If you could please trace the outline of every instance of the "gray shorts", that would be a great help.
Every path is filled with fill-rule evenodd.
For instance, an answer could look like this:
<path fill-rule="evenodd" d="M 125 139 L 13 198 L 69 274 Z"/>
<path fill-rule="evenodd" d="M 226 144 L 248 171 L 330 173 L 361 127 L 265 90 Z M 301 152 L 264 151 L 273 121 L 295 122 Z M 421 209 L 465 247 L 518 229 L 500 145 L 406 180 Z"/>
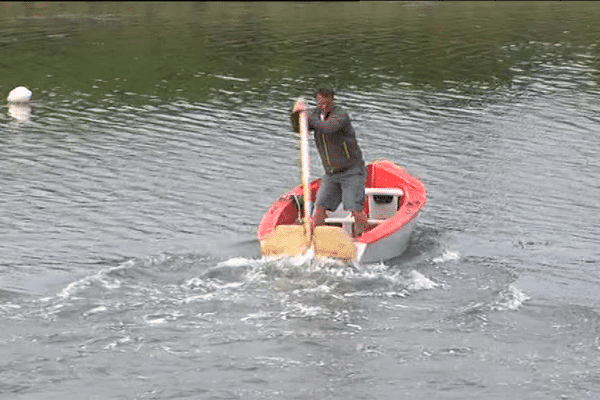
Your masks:
<path fill-rule="evenodd" d="M 365 199 L 365 184 L 367 173 L 365 165 L 359 165 L 351 168 L 345 171 L 333 174 L 325 174 L 322 180 L 317 197 L 316 205 L 324 208 L 330 211 L 335 211 L 342 201 L 345 210 L 361 211 L 363 210 Z"/>

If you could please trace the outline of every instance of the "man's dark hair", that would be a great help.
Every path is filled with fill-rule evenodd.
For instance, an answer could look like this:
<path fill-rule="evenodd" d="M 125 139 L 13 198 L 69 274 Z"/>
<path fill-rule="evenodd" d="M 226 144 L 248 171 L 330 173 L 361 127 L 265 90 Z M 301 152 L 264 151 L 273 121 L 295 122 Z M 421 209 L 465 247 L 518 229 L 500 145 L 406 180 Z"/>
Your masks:
<path fill-rule="evenodd" d="M 326 89 L 322 88 L 317 91 L 317 94 L 320 94 L 321 96 L 333 98 L 335 93 L 333 89 Z"/>

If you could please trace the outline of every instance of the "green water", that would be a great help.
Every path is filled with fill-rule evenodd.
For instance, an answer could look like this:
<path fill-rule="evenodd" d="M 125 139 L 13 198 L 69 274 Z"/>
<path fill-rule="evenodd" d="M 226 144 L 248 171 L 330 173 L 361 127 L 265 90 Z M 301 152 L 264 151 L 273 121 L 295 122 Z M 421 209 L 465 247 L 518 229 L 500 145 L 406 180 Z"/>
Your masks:
<path fill-rule="evenodd" d="M 212 98 L 224 98 L 227 102 L 262 101 L 281 92 L 278 88 L 284 83 L 294 92 L 312 91 L 317 86 L 332 86 L 339 91 L 401 85 L 438 90 L 450 87 L 473 93 L 507 87 L 512 84 L 515 68 L 532 69 L 550 57 L 561 62 L 581 56 L 588 58 L 594 70 L 593 81 L 598 82 L 600 7 L 597 2 L 456 2 L 274 3 L 95 3 L 44 3 L 2 3 L 0 18 L 0 92 L 6 94 L 15 86 L 24 85 L 39 93 L 66 95 L 82 93 L 92 98 L 132 94 L 156 96 L 160 99 L 179 98 L 202 101 Z"/>

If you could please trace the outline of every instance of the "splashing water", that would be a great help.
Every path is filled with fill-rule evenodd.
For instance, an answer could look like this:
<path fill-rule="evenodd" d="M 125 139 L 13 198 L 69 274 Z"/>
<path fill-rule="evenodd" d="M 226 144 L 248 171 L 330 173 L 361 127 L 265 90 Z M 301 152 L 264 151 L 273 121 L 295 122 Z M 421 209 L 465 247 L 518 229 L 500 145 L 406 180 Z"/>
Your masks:
<path fill-rule="evenodd" d="M 460 258 L 460 254 L 458 252 L 454 251 L 454 252 L 447 249 L 445 249 L 442 255 L 433 259 L 432 262 L 437 264 L 441 263 L 445 263 L 445 262 L 458 260 Z"/>

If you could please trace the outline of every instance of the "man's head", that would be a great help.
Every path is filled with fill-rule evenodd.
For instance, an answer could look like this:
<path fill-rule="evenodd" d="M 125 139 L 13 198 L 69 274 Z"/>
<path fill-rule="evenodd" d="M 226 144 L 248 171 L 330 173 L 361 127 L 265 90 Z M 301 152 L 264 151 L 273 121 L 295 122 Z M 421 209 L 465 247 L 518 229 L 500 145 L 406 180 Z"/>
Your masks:
<path fill-rule="evenodd" d="M 334 91 L 330 89 L 319 89 L 316 95 L 316 100 L 318 109 L 321 113 L 326 114 L 333 110 Z"/>

